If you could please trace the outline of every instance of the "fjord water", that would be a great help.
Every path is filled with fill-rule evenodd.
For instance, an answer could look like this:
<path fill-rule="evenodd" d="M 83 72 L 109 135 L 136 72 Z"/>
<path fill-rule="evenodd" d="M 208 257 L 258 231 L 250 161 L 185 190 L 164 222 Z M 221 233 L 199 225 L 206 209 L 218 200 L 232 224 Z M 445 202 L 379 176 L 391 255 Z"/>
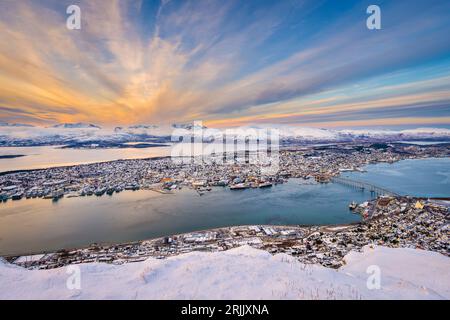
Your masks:
<path fill-rule="evenodd" d="M 384 163 L 373 164 L 366 167 L 367 172 L 346 172 L 342 176 L 357 180 L 368 182 L 395 192 L 401 195 L 413 195 L 419 197 L 450 197 L 450 158 L 430 158 L 426 159 L 410 159 L 397 162 L 392 164 Z"/>
<path fill-rule="evenodd" d="M 266 189 L 252 189 L 233 191 L 226 188 L 216 188 L 200 197 L 193 189 L 185 188 L 172 194 L 161 194 L 146 190 L 121 192 L 112 196 L 69 198 L 64 198 L 55 203 L 49 200 L 39 199 L 30 199 L 0 203 L 0 255 L 25 253 L 31 253 L 84 246 L 94 243 L 115 243 L 146 239 L 167 235 L 224 226 L 251 224 L 276 224 L 280 225 L 299 224 L 312 225 L 341 224 L 359 221 L 360 217 L 349 212 L 348 205 L 351 201 L 362 202 L 371 197 L 369 193 L 332 183 L 328 184 L 310 184 L 300 179 L 291 179 L 289 182 Z M 450 196 L 450 158 L 440 159 L 406 160 L 391 164 L 378 164 L 366 166 L 366 173 L 346 173 L 345 175 L 372 183 L 405 194 L 421 196 Z"/>
<path fill-rule="evenodd" d="M 163 156 L 170 156 L 171 148 L 166 146 L 160 147 L 138 148 L 114 148 L 98 150 L 99 149 L 72 149 L 68 148 L 64 149 L 59 146 L 37 146 L 35 147 L 0 147 L 0 156 L 13 155 L 23 155 L 23 157 L 4 159 L 0 159 L 0 172 L 20 170 L 40 169 L 45 168 L 76 165 L 110 161 L 122 159 L 138 159 Z"/>
<path fill-rule="evenodd" d="M 124 192 L 110 196 L 95 197 L 65 198 L 55 203 L 49 200 L 39 199 L 28 199 L 0 204 L 0 254 L 29 253 L 88 245 L 94 242 L 101 243 L 112 243 L 146 239 L 160 236 L 224 226 L 251 224 L 335 224 L 359 221 L 359 217 L 349 212 L 348 205 L 350 200 L 361 201 L 367 199 L 369 195 L 336 184 L 321 185 L 317 184 L 311 185 L 303 184 L 302 180 L 292 179 L 287 183 L 264 189 L 231 190 L 221 187 L 199 196 L 195 190 L 185 188 L 172 194 L 162 194 L 146 190 Z"/>

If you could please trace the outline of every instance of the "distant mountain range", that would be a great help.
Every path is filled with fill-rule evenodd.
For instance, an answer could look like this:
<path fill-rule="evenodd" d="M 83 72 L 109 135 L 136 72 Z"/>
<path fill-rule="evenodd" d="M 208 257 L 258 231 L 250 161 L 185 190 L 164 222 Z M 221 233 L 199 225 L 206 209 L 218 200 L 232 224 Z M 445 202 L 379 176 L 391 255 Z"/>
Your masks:
<path fill-rule="evenodd" d="M 33 125 L 17 123 L 10 123 L 4 122 L 0 122 L 0 127 L 34 127 Z"/>
<path fill-rule="evenodd" d="M 64 123 L 60 124 L 57 124 L 51 127 L 54 128 L 58 128 L 73 129 L 77 129 L 84 128 L 82 129 L 90 128 L 97 129 L 101 129 L 101 127 L 96 125 L 83 123 Z"/>
<path fill-rule="evenodd" d="M 175 123 L 177 124 L 172 124 L 172 127 L 178 129 L 194 130 L 195 129 L 207 129 L 207 127 L 202 125 L 198 125 L 190 123 L 183 124 L 179 123 Z"/>
<path fill-rule="evenodd" d="M 190 124 L 177 124 L 162 126 L 150 124 L 138 124 L 125 127 L 103 128 L 97 125 L 88 123 L 62 123 L 47 127 L 39 127 L 25 124 L 9 123 L 1 122 L 0 127 L 0 146 L 38 146 L 42 145 L 93 144 L 108 145 L 108 143 L 115 145 L 128 142 L 140 142 L 163 143 L 170 142 L 173 132 L 185 132 L 204 135 L 204 141 L 211 141 L 219 138 L 225 130 L 209 129 L 205 126 Z M 304 144 L 313 143 L 382 141 L 384 142 L 417 140 L 422 141 L 450 141 L 450 130 L 442 128 L 423 128 L 404 130 L 356 130 L 350 129 L 340 130 L 287 126 L 265 126 L 265 128 L 273 128 L 279 130 L 280 139 L 283 144 Z M 262 129 L 258 126 L 249 126 L 241 129 Z M 240 132 L 235 129 L 229 129 L 227 133 L 236 134 Z"/>
<path fill-rule="evenodd" d="M 281 134 L 282 140 L 287 141 L 299 142 L 304 141 L 306 142 L 311 141 L 323 141 L 321 142 L 330 141 L 346 142 L 353 141 L 399 141 L 403 140 L 407 141 L 420 140 L 426 141 L 437 140 L 441 140 L 446 141 L 450 140 L 450 129 L 434 128 L 422 128 L 396 131 L 394 130 L 352 130 L 348 129 L 342 130 L 317 129 L 313 128 L 290 128 L 285 130 L 281 129 Z"/>

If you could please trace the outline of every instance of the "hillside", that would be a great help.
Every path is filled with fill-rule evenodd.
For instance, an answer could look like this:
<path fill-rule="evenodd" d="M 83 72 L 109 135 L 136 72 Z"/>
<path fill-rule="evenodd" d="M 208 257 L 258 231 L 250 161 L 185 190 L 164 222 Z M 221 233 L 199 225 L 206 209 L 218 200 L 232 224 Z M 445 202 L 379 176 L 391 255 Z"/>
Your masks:
<path fill-rule="evenodd" d="M 246 246 L 224 252 L 212 253 L 194 252 L 162 260 L 150 259 L 143 262 L 120 265 L 102 264 L 98 263 L 81 265 L 81 290 L 69 290 L 65 287 L 68 276 L 65 268 L 42 271 L 34 270 L 27 270 L 0 261 L 0 299 L 30 298 L 35 299 L 395 299 L 450 299 L 450 259 L 440 254 L 414 249 L 394 249 L 382 247 L 365 247 L 362 253 L 352 252 L 345 257 L 346 265 L 338 270 L 330 269 L 315 265 L 303 265 L 290 256 L 282 254 L 273 256 L 266 252 Z M 381 271 L 381 289 L 369 290 L 365 284 L 369 275 L 366 271 L 369 265 L 378 265 Z"/>

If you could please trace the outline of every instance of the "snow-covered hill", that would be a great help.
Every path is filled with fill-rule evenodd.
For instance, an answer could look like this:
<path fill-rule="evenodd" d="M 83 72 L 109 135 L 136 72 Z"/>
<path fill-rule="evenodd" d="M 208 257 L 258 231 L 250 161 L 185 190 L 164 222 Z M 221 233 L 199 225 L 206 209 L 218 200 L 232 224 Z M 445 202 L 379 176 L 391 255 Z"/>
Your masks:
<path fill-rule="evenodd" d="M 35 299 L 450 299 L 450 258 L 436 253 L 411 249 L 397 249 L 365 246 L 363 253 L 352 252 L 345 257 L 346 265 L 338 270 L 329 269 L 316 265 L 304 265 L 290 256 L 283 254 L 273 256 L 267 252 L 245 246 L 224 252 L 210 253 L 194 252 L 162 260 L 150 259 L 143 262 L 120 265 L 102 264 L 98 263 L 79 265 L 81 272 L 80 289 L 69 290 L 65 284 L 70 275 L 65 268 L 42 271 L 24 269 L 0 261 L 0 299 L 30 298 Z M 381 289 L 368 289 L 367 280 L 370 274 L 366 273 L 368 266 L 379 266 L 381 273 Z"/>

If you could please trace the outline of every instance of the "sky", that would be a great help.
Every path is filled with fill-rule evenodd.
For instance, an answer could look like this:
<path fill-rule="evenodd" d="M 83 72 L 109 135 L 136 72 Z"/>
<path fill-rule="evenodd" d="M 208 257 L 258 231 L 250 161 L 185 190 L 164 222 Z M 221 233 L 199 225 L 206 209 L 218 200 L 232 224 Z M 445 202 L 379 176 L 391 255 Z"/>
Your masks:
<path fill-rule="evenodd" d="M 104 0 L 5 0 L 0 3 L 0 121 L 44 126 L 64 122 L 86 122 L 106 126 L 202 121 L 210 127 L 233 127 L 254 124 L 276 124 L 325 128 L 406 127 L 450 127 L 450 4 L 448 0 L 369 1 L 307 0 L 218 0 L 148 1 Z M 377 4 L 381 10 L 381 30 L 369 30 L 366 26 L 367 6 Z M 74 4 L 81 8 L 81 30 L 70 30 L 66 27 L 67 7 Z"/>

